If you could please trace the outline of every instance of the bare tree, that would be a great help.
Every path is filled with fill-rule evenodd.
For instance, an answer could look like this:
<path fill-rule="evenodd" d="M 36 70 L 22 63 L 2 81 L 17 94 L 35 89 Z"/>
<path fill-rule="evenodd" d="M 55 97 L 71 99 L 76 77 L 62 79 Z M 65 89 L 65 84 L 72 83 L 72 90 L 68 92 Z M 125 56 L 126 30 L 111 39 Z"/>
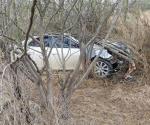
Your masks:
<path fill-rule="evenodd" d="M 66 3 L 64 0 L 60 0 L 56 11 L 51 11 L 51 5 L 55 4 L 57 6 L 56 1 L 46 0 L 41 1 L 33 0 L 31 8 L 31 16 L 29 16 L 29 23 L 27 28 L 23 28 L 17 23 L 18 21 L 15 17 L 14 21 L 11 17 L 10 19 L 18 30 L 22 32 L 25 36 L 25 39 L 22 56 L 14 62 L 9 64 L 9 67 L 11 71 L 10 73 L 13 77 L 14 86 L 16 97 L 19 102 L 18 95 L 21 99 L 21 102 L 28 102 L 22 96 L 23 93 L 20 86 L 20 82 L 18 79 L 21 77 L 20 74 L 23 75 L 32 82 L 36 84 L 40 93 L 41 98 L 41 102 L 40 107 L 44 106 L 49 118 L 46 124 L 69 125 L 70 119 L 70 109 L 69 109 L 71 98 L 76 89 L 81 85 L 92 69 L 101 52 L 96 56 L 92 62 L 84 67 L 84 70 L 82 74 L 80 72 L 80 68 L 83 61 L 83 65 L 88 61 L 85 53 L 86 53 L 88 47 L 93 45 L 95 40 L 99 35 L 104 34 L 101 39 L 107 40 L 112 32 L 118 18 L 122 12 L 121 0 L 118 0 L 114 3 L 110 3 L 106 0 L 102 1 L 92 0 L 86 1 L 72 0 Z M 57 98 L 57 104 L 54 100 L 55 96 L 53 90 L 54 90 L 53 83 L 53 73 L 52 68 L 49 63 L 49 57 L 53 48 L 46 49 L 43 39 L 44 34 L 52 27 L 56 20 L 61 20 L 57 23 L 59 23 L 59 31 L 61 38 L 61 55 L 59 52 L 58 54 L 60 58 L 59 59 L 63 68 L 62 73 L 57 83 L 59 86 L 59 95 Z M 63 47 L 64 33 L 67 31 L 71 31 L 74 27 L 80 34 L 79 38 L 81 46 L 79 60 L 76 66 L 74 71 L 68 73 L 66 70 L 66 61 L 65 57 L 63 53 Z M 29 37 L 31 38 L 40 44 L 41 52 L 42 57 L 44 64 L 43 68 L 46 74 L 46 79 L 43 80 L 44 72 L 40 71 L 35 63 L 28 53 L 28 48 L 27 44 Z M 32 116 L 28 104 L 25 104 L 26 106 L 22 108 L 26 111 L 22 112 L 25 114 L 27 124 L 32 124 Z M 32 31 L 37 25 L 37 32 L 40 37 L 40 40 L 35 39 L 32 34 L 34 30 Z M 107 24 L 107 23 L 111 16 L 112 18 L 110 27 L 106 29 L 106 32 L 104 33 L 104 28 Z M 102 44 L 102 47 L 108 47 L 106 43 Z M 16 8 L 14 7 L 14 14 L 16 18 Z M 124 57 L 129 61 L 132 59 Z M 99 16 L 99 10 L 102 13 Z M 26 6 L 31 7 L 27 3 Z M 95 9 L 99 9 L 98 13 Z M 85 37 L 90 36 L 90 39 Z M 75 22 L 72 21 L 77 18 Z M 107 4 L 109 6 L 107 9 Z M 113 51 L 117 53 L 114 49 Z M 93 19 L 90 17 L 93 16 Z M 90 33 L 91 28 L 92 32 Z M 98 4 L 96 3 L 101 2 Z"/>

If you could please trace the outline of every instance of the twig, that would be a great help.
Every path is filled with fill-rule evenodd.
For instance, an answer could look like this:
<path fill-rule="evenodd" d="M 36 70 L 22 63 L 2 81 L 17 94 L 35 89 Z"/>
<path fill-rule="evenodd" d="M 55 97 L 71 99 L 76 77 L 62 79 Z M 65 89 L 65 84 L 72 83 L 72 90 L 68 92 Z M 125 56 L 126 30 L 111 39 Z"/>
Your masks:
<path fill-rule="evenodd" d="M 27 42 L 29 37 L 29 33 L 30 33 L 32 27 L 34 14 L 35 12 L 35 8 L 37 1 L 38 0 L 34 0 L 33 3 L 31 10 L 31 14 L 29 27 L 26 34 L 26 37 L 24 45 L 24 54 L 28 53 L 27 52 Z"/>
<path fill-rule="evenodd" d="M 101 50 L 96 57 L 94 59 L 85 73 L 82 77 L 76 84 L 74 83 L 75 86 L 73 91 L 80 85 L 90 72 L 93 66 L 99 57 L 100 53 L 101 55 Z M 114 16 L 114 19 L 110 28 L 108 31 L 108 33 L 106 35 L 105 40 L 108 38 L 112 31 L 113 27 L 115 24 L 118 18 L 118 16 L 119 16 L 121 11 L 119 13 L 115 18 Z M 103 44 L 102 47 L 104 47 Z"/>

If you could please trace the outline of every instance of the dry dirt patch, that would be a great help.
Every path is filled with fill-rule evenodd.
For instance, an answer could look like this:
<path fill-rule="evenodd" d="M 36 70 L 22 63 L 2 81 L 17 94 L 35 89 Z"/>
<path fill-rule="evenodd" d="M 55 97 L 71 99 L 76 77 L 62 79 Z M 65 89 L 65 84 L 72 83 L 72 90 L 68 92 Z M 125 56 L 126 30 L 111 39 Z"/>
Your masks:
<path fill-rule="evenodd" d="M 72 115 L 71 116 L 72 119 L 74 123 L 74 125 L 150 125 L 150 87 L 148 84 L 130 83 L 124 84 L 120 82 L 116 82 L 116 84 L 115 84 L 110 81 L 89 79 L 84 82 L 80 88 L 76 90 L 72 97 L 71 102 L 71 107 L 70 105 Z M 27 90 L 30 99 L 35 103 L 39 103 L 40 101 L 39 95 L 37 89 L 34 84 L 28 85 L 31 83 L 28 83 L 26 89 L 30 90 L 28 92 Z M 55 95 L 57 95 L 58 89 L 57 83 L 55 83 L 54 88 Z"/>
<path fill-rule="evenodd" d="M 128 85 L 120 84 L 111 85 L 106 87 L 105 87 L 100 83 L 104 81 L 96 81 L 90 80 L 92 81 L 86 81 L 89 82 L 84 84 L 89 84 L 89 88 L 88 86 L 81 87 L 81 88 L 77 90 L 72 99 L 72 102 L 71 109 L 73 113 L 73 118 L 79 121 L 80 124 L 84 122 L 84 123 L 89 124 L 100 125 L 149 125 L 150 123 L 150 86 L 148 85 L 142 85 L 142 86 L 135 84 Z"/>

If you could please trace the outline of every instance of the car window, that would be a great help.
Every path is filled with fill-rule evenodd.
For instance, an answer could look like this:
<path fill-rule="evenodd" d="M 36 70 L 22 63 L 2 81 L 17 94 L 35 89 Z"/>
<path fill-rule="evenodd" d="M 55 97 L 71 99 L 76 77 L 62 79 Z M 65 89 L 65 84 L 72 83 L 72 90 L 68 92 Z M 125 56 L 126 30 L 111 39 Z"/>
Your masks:
<path fill-rule="evenodd" d="M 45 47 L 51 47 L 55 44 L 56 40 L 52 38 L 54 37 L 51 36 L 44 36 L 44 41 L 43 39 Z M 40 43 L 36 42 L 38 41 L 33 40 L 27 45 L 29 46 L 40 47 Z M 40 38 L 35 38 L 39 41 L 40 41 Z"/>
<path fill-rule="evenodd" d="M 60 36 L 49 36 L 45 35 L 44 38 L 44 43 L 45 47 L 54 47 L 61 48 L 62 46 L 62 41 Z M 63 48 L 79 48 L 79 44 L 74 41 L 74 40 L 69 37 L 64 37 Z M 29 46 L 40 47 L 40 45 L 37 41 L 33 40 L 28 44 Z M 39 38 L 35 38 L 39 41 L 41 39 Z"/>
<path fill-rule="evenodd" d="M 45 47 L 53 47 L 54 43 L 54 41 L 52 37 L 53 36 L 44 36 L 44 43 Z"/>
<path fill-rule="evenodd" d="M 55 46 L 55 47 L 60 48 L 61 48 L 62 42 L 61 41 L 61 37 L 57 36 L 53 36 L 52 39 Z"/>
<path fill-rule="evenodd" d="M 68 45 L 69 42 L 67 41 L 69 40 L 64 38 L 64 42 L 62 44 L 62 41 L 61 36 L 53 36 L 53 39 L 52 37 L 54 44 L 55 42 L 55 47 L 60 48 L 63 46 L 63 48 L 69 48 L 69 43 Z"/>
<path fill-rule="evenodd" d="M 71 39 L 70 41 L 71 47 L 72 48 L 79 48 L 79 44 L 75 42 L 75 41 Z"/>
<path fill-rule="evenodd" d="M 71 40 L 67 37 L 64 38 L 63 47 L 66 48 L 71 48 L 70 41 Z"/>
<path fill-rule="evenodd" d="M 64 41 L 63 47 L 66 48 L 79 48 L 79 46 L 75 41 L 68 37 L 66 37 L 65 36 Z"/>
<path fill-rule="evenodd" d="M 28 45 L 28 46 L 39 47 L 40 46 L 39 41 L 38 43 L 39 40 L 40 42 L 40 38 L 35 38 L 38 40 L 38 41 L 36 41 L 36 40 L 32 40 Z"/>

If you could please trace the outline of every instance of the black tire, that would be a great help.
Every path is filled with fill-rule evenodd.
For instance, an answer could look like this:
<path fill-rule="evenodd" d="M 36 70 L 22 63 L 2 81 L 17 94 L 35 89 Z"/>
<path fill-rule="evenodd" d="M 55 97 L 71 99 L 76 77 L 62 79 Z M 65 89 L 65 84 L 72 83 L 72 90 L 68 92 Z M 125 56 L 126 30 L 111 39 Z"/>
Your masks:
<path fill-rule="evenodd" d="M 99 58 L 96 62 L 94 66 L 93 67 L 93 73 L 92 73 L 95 78 L 106 78 L 110 76 L 111 76 L 113 69 L 113 68 L 110 62 L 104 59 Z"/>

